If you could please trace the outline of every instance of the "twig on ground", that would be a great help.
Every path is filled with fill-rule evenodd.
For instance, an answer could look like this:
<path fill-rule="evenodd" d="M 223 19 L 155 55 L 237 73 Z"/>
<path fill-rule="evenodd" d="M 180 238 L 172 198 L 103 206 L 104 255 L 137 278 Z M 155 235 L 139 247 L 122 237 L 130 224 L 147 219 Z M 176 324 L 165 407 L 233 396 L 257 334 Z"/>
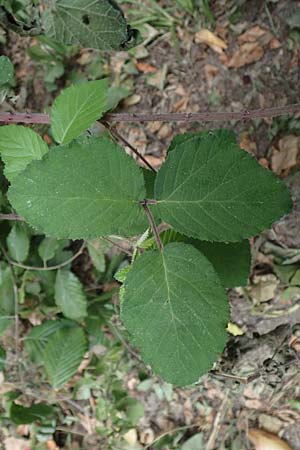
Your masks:
<path fill-rule="evenodd" d="M 206 446 L 206 450 L 213 450 L 215 447 L 215 443 L 219 428 L 219 426 L 223 419 L 225 415 L 227 409 L 228 397 L 228 393 L 229 391 L 227 390 L 221 404 L 219 409 L 215 417 L 212 427 L 212 431 L 209 438 Z"/>

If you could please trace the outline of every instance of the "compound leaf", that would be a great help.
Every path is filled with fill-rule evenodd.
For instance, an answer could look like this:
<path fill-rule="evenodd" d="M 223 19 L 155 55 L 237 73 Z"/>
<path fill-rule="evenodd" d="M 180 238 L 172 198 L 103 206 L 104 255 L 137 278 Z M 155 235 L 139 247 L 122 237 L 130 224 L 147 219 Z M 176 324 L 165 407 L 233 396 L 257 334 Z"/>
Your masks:
<path fill-rule="evenodd" d="M 135 40 L 136 30 L 130 29 L 125 20 L 123 13 L 114 0 L 95 0 L 91 2 L 84 0 L 51 0 L 46 3 L 47 8 L 43 16 L 43 22 L 45 30 L 45 34 L 54 39 L 65 44 L 75 44 L 87 48 L 93 48 L 101 50 L 123 50 L 135 44 Z"/>
<path fill-rule="evenodd" d="M 167 245 L 161 253 L 156 250 L 146 252 L 136 259 L 126 277 L 124 298 L 122 306 L 122 319 L 132 337 L 133 343 L 140 348 L 141 353 L 146 362 L 152 366 L 154 371 L 169 382 L 181 386 L 196 382 L 200 376 L 207 372 L 223 349 L 226 341 L 226 326 L 229 319 L 229 307 L 224 290 L 211 264 L 200 252 L 190 245 L 182 243 L 172 243 Z"/>
<path fill-rule="evenodd" d="M 19 173 L 23 171 L 30 162 L 34 160 L 39 160 L 47 153 L 48 149 L 47 145 L 37 133 L 30 129 L 30 128 L 18 125 L 9 125 L 0 127 L 0 155 L 5 165 L 4 173 L 9 181 L 13 180 Z"/>
<path fill-rule="evenodd" d="M 92 81 L 73 85 L 64 90 L 55 100 L 51 110 L 51 124 L 54 139 L 59 143 L 67 143 L 77 137 L 88 128 L 107 111 L 108 79 Z"/>
<path fill-rule="evenodd" d="M 84 146 L 75 142 L 65 147 L 55 147 L 42 161 L 34 162 L 14 180 L 13 184 L 9 191 L 9 198 L 14 208 L 35 228 L 42 230 L 45 234 L 59 238 L 86 239 L 115 234 L 123 236 L 135 235 L 143 232 L 147 226 L 147 221 L 139 203 L 145 196 L 145 192 L 142 171 L 130 157 L 116 144 L 106 138 L 91 138 Z"/>
<path fill-rule="evenodd" d="M 290 211 L 291 205 L 291 197 L 284 183 L 271 172 L 263 167 L 249 154 L 239 148 L 233 141 L 232 133 L 222 130 L 195 135 L 190 139 L 179 142 L 168 155 L 166 162 L 160 170 L 157 176 L 155 186 L 155 196 L 158 201 L 158 209 L 161 219 L 171 225 L 176 230 L 188 236 L 204 240 L 231 242 L 235 242 L 254 235 L 271 226 L 273 222 Z"/>
<path fill-rule="evenodd" d="M 55 300 L 56 304 L 60 307 L 65 317 L 74 320 L 80 320 L 84 318 L 87 314 L 87 300 L 85 295 L 83 289 L 82 285 L 77 277 L 73 273 L 66 269 L 62 269 L 57 271 L 55 286 Z"/>
<path fill-rule="evenodd" d="M 14 224 L 7 237 L 7 244 L 10 255 L 13 259 L 19 262 L 25 261 L 28 256 L 29 252 L 30 243 L 30 239 L 27 231 L 22 224 Z"/>
<path fill-rule="evenodd" d="M 87 346 L 86 338 L 82 329 L 78 327 L 64 328 L 57 331 L 50 338 L 45 348 L 44 355 L 44 366 L 51 383 L 54 388 L 58 388 L 71 378 L 76 372 L 84 356 Z"/>

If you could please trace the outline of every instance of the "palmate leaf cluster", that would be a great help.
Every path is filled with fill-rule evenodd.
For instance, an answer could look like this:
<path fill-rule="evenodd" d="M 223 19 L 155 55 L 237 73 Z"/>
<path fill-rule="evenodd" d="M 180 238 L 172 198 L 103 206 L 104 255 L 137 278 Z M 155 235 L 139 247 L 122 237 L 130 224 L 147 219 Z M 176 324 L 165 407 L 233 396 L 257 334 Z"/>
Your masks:
<path fill-rule="evenodd" d="M 250 254 L 248 238 L 270 227 L 273 222 L 289 212 L 291 205 L 290 195 L 283 182 L 257 162 L 254 157 L 239 148 L 232 132 L 219 130 L 177 136 L 171 144 L 166 161 L 156 175 L 141 169 L 125 151 L 107 135 L 90 136 L 81 134 L 109 109 L 108 85 L 105 79 L 76 85 L 66 89 L 55 101 L 51 113 L 52 135 L 57 144 L 49 148 L 35 132 L 25 127 L 9 125 L 0 128 L 0 153 L 5 165 L 5 173 L 10 183 L 8 198 L 13 208 L 34 229 L 48 237 L 38 252 L 44 261 L 54 256 L 58 238 L 64 241 L 71 239 L 89 239 L 92 256 L 101 267 L 104 259 L 97 259 L 97 238 L 114 235 L 126 237 L 142 235 L 150 227 L 142 205 L 145 198 L 151 199 L 151 211 L 157 223 L 167 223 L 170 229 L 162 234 L 163 251 L 157 250 L 153 236 L 139 243 L 144 251 L 137 251 L 130 267 L 122 278 L 124 285 L 122 291 L 121 316 L 134 344 L 138 347 L 144 360 L 158 374 L 171 383 L 184 385 L 192 383 L 209 370 L 226 343 L 226 326 L 229 320 L 229 307 L 226 295 L 226 288 L 245 284 L 250 270 Z M 79 324 L 89 315 L 85 297 L 78 280 L 70 271 L 60 270 L 56 276 L 54 293 L 57 305 L 65 316 L 77 322 L 75 329 L 66 327 L 55 329 L 37 349 L 28 340 L 29 350 L 37 360 L 43 352 L 43 361 L 47 375 L 54 386 L 59 386 L 75 373 L 86 348 L 86 341 Z M 10 240 L 15 260 L 23 261 L 27 251 L 26 234 L 19 226 L 10 233 L 17 233 L 19 241 L 18 249 L 13 249 L 14 235 Z M 65 358 L 57 353 L 61 343 Z"/>

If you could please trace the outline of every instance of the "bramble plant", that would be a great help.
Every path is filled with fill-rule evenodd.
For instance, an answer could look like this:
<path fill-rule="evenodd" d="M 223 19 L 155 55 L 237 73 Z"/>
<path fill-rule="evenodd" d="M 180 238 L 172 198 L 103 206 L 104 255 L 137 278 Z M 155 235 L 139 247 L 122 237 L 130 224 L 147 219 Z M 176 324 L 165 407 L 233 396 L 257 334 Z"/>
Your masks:
<path fill-rule="evenodd" d="M 85 132 L 91 125 L 105 115 L 112 107 L 108 81 L 104 79 L 79 84 L 66 88 L 55 100 L 51 110 L 51 133 L 56 144 L 49 148 L 43 139 L 30 128 L 19 125 L 5 125 L 0 128 L 0 156 L 5 165 L 4 173 L 9 182 L 8 199 L 19 221 L 11 229 L 7 241 L 8 251 L 15 261 L 22 263 L 28 255 L 29 241 L 22 219 L 37 233 L 46 236 L 37 250 L 44 264 L 54 257 L 56 251 L 65 247 L 69 239 L 85 239 L 92 257 L 94 251 L 93 240 L 100 237 L 139 237 L 131 264 L 114 276 L 123 284 L 121 291 L 121 318 L 129 333 L 132 343 L 139 349 L 144 361 L 168 382 L 182 386 L 194 383 L 211 368 L 226 344 L 229 310 L 225 289 L 246 284 L 250 268 L 250 249 L 247 239 L 270 227 L 272 223 L 289 212 L 292 204 L 290 194 L 284 183 L 238 146 L 234 134 L 226 129 L 182 134 L 172 140 L 165 163 L 157 173 L 141 168 L 107 132 L 94 136 Z M 48 321 L 32 330 L 26 342 L 27 349 L 33 360 L 43 361 L 48 378 L 54 387 L 59 387 L 76 372 L 87 347 L 85 335 L 81 325 L 91 320 L 82 287 L 74 274 L 58 266 L 55 281 L 55 303 L 68 320 Z M 52 0 L 43 16 L 42 28 L 53 38 L 68 44 L 88 45 L 97 48 L 120 49 L 127 45 L 133 35 L 113 0 L 98 2 L 99 11 L 89 11 L 81 0 L 69 4 L 78 4 L 70 16 L 64 2 Z M 160 234 L 158 224 L 168 225 Z M 111 38 L 106 34 L 107 29 L 113 30 Z M 79 19 L 81 26 L 72 33 Z M 99 29 L 99 18 L 105 14 Z M 88 28 L 91 36 L 84 34 Z"/>
<path fill-rule="evenodd" d="M 197 381 L 199 377 L 208 371 L 225 346 L 229 309 L 225 288 L 245 284 L 250 266 L 249 244 L 244 240 L 268 228 L 291 209 L 290 194 L 282 181 L 258 163 L 255 158 L 238 147 L 233 133 L 225 129 L 176 136 L 171 144 L 166 161 L 156 175 L 141 168 L 119 145 L 107 136 L 90 136 L 82 133 L 107 111 L 108 81 L 101 80 L 72 86 L 66 89 L 56 98 L 51 111 L 51 127 L 53 137 L 58 144 L 49 149 L 39 135 L 27 127 L 15 125 L 7 125 L 0 128 L 0 152 L 5 165 L 4 172 L 11 185 L 8 191 L 8 198 L 13 208 L 31 227 L 47 236 L 62 239 L 92 239 L 104 236 L 118 235 L 124 237 L 143 235 L 150 223 L 158 248 L 153 249 L 153 240 L 149 239 L 140 244 L 144 251 L 137 251 L 124 281 L 121 310 L 121 317 L 132 339 L 132 343 L 138 347 L 145 362 L 167 381 L 179 385 L 186 385 Z M 66 380 L 52 375 L 52 369 L 61 351 L 59 341 L 63 337 L 57 334 L 57 340 L 46 352 L 52 362 L 45 363 L 47 373 L 55 386 Z M 84 351 L 84 336 L 82 330 L 60 330 L 66 343 L 73 339 L 76 350 L 81 345 L 80 357 L 75 365 L 75 370 Z M 85 303 L 79 299 L 69 318 L 81 321 L 86 315 Z M 71 276 L 58 271 L 56 285 L 72 287 L 75 281 L 62 278 Z M 172 230 L 159 235 L 157 228 L 159 221 L 168 224 Z M 58 303 L 64 313 L 63 294 Z"/>

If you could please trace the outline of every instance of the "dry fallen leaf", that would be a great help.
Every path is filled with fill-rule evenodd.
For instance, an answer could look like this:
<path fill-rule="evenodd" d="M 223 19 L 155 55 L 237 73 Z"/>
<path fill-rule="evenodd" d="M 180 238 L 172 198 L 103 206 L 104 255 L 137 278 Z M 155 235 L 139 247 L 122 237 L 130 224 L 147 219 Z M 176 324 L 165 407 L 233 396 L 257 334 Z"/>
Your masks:
<path fill-rule="evenodd" d="M 237 68 L 244 67 L 242 66 L 248 65 L 259 60 L 263 57 L 264 52 L 262 47 L 256 42 L 248 42 L 241 45 L 235 52 L 231 58 L 228 63 L 228 67 Z"/>
<path fill-rule="evenodd" d="M 48 449 L 49 450 L 59 450 L 59 448 L 53 440 L 48 440 L 46 444 Z"/>
<path fill-rule="evenodd" d="M 157 88 L 161 90 L 163 90 L 166 82 L 166 78 L 168 70 L 168 65 L 166 64 L 164 64 L 162 68 L 162 69 L 157 70 L 155 74 L 150 74 L 147 76 L 147 80 L 146 80 L 149 85 Z"/>
<path fill-rule="evenodd" d="M 125 99 L 123 102 L 125 106 L 131 106 L 135 105 L 139 103 L 141 99 L 141 95 L 137 94 L 133 94 L 133 95 Z"/>
<path fill-rule="evenodd" d="M 165 139 L 171 136 L 172 132 L 172 129 L 170 125 L 166 123 L 162 125 L 158 132 L 158 137 L 161 139 Z"/>
<path fill-rule="evenodd" d="M 218 74 L 219 70 L 216 66 L 209 64 L 205 64 L 204 69 L 205 76 L 207 81 L 208 88 L 211 88 L 212 86 L 213 80 L 216 76 Z"/>
<path fill-rule="evenodd" d="M 151 155 L 144 155 L 144 157 L 147 161 L 153 168 L 158 169 L 163 163 L 165 159 L 164 157 L 158 157 Z M 145 165 L 141 160 L 140 162 L 141 166 L 145 167 Z"/>
<path fill-rule="evenodd" d="M 30 442 L 27 440 L 22 439 L 18 439 L 14 437 L 9 437 L 11 438 L 6 438 L 4 441 L 5 450 L 30 450 Z"/>
<path fill-rule="evenodd" d="M 144 131 L 140 128 L 136 127 L 132 127 L 129 132 L 129 134 L 127 138 L 128 142 L 141 153 L 143 154 L 145 151 L 148 143 L 146 135 Z"/>
<path fill-rule="evenodd" d="M 260 429 L 250 429 L 248 433 L 248 437 L 250 441 L 254 444 L 256 450 L 292 450 L 290 446 L 284 441 L 274 434 Z"/>
<path fill-rule="evenodd" d="M 264 35 L 267 31 L 263 29 L 258 26 L 254 26 L 242 34 L 238 37 L 238 42 L 240 46 L 246 42 L 254 42 L 258 40 L 258 38 L 259 38 Z"/>
<path fill-rule="evenodd" d="M 157 68 L 148 63 L 144 62 L 137 62 L 135 65 L 137 69 L 141 72 L 146 73 L 155 73 L 157 72 Z"/>
<path fill-rule="evenodd" d="M 269 43 L 269 47 L 271 50 L 276 49 L 280 47 L 281 47 L 281 43 L 280 42 L 277 38 L 273 37 L 270 41 Z"/>
<path fill-rule="evenodd" d="M 133 428 L 129 430 L 123 435 L 124 440 L 130 445 L 133 446 L 137 441 L 137 433 L 136 429 Z"/>
<path fill-rule="evenodd" d="M 255 153 L 257 149 L 256 143 L 250 139 L 249 133 L 247 131 L 243 131 L 240 138 L 240 147 L 249 153 L 254 154 L 256 154 Z"/>
<path fill-rule="evenodd" d="M 279 283 L 279 282 L 276 276 L 272 274 L 268 274 L 266 275 L 257 275 L 253 277 L 253 284 L 247 289 L 251 297 L 255 304 L 259 304 L 261 303 L 270 301 L 274 296 Z"/>
<path fill-rule="evenodd" d="M 198 43 L 203 43 L 207 45 L 211 48 L 218 53 L 223 53 L 223 50 L 227 48 L 227 45 L 224 40 L 221 39 L 210 31 L 206 29 L 201 29 L 196 33 L 195 38 L 195 42 Z"/>
<path fill-rule="evenodd" d="M 280 175 L 284 174 L 292 168 L 297 164 L 298 155 L 300 150 L 300 136 L 288 135 L 280 139 L 278 144 L 279 150 L 273 149 L 271 160 L 271 165 L 272 169 L 276 174 Z"/>

